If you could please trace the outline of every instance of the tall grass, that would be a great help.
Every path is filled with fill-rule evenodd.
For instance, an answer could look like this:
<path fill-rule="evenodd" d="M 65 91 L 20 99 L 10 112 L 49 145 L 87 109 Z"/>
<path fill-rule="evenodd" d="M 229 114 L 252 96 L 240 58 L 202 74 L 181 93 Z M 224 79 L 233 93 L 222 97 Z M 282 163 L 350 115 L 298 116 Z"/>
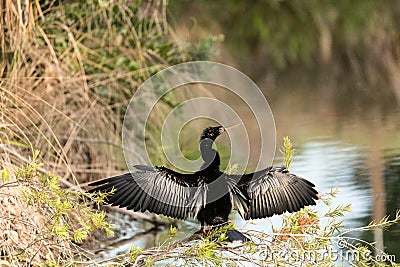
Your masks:
<path fill-rule="evenodd" d="M 189 59 L 188 53 L 172 38 L 173 34 L 166 20 L 166 3 L 160 0 L 154 1 L 15 1 L 1 1 L 3 12 L 0 23 L 2 31 L 1 100 L 2 116 L 2 146 L 14 164 L 25 160 L 34 148 L 40 150 L 42 159 L 49 168 L 69 180 L 75 175 L 81 180 L 103 177 L 121 167 L 122 160 L 120 142 L 123 116 L 130 97 L 142 82 L 161 69 Z"/>
<path fill-rule="evenodd" d="M 166 20 L 166 2 L 161 0 L 147 1 L 35 1 L 0 1 L 0 48 L 0 160 L 1 170 L 0 197 L 3 207 L 0 222 L 0 231 L 6 231 L 7 242 L 0 241 L 0 263 L 17 265 L 30 264 L 36 265 L 68 263 L 75 264 L 76 250 L 71 250 L 72 240 L 79 243 L 95 228 L 89 225 L 98 219 L 102 222 L 103 218 L 92 217 L 80 204 L 83 199 L 77 197 L 73 202 L 67 193 L 55 186 L 61 181 L 62 186 L 79 190 L 79 183 L 107 176 L 125 167 L 121 146 L 121 136 L 123 116 L 130 98 L 141 83 L 153 74 L 169 65 L 183 62 L 190 59 L 188 51 L 173 38 L 174 34 Z M 19 178 L 18 170 L 29 170 L 31 159 L 36 155 L 43 164 L 36 166 L 26 182 Z M 35 173 L 53 173 L 62 177 L 55 179 Z M 34 198 L 26 200 L 27 192 L 33 192 Z M 56 183 L 47 184 L 48 178 Z M 72 207 L 66 211 L 64 204 Z"/>

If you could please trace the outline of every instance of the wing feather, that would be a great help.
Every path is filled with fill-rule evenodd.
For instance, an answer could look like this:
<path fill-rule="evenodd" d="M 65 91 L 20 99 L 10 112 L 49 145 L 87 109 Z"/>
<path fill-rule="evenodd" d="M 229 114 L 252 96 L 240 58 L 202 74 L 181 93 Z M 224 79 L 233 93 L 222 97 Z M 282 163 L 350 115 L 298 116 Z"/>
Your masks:
<path fill-rule="evenodd" d="M 193 210 L 191 210 L 190 203 L 203 202 L 205 191 L 197 201 L 190 198 L 193 197 L 192 188 L 197 186 L 197 180 L 190 175 L 182 174 L 173 171 L 164 167 L 156 167 L 137 165 L 137 171 L 108 178 L 88 184 L 90 186 L 97 186 L 88 192 L 109 192 L 114 189 L 115 193 L 108 197 L 107 203 L 116 206 L 123 207 L 137 211 L 148 211 L 179 219 L 185 219 L 190 216 L 193 216 Z"/>
<path fill-rule="evenodd" d="M 112 195 L 109 201 L 111 204 L 112 202 L 112 206 L 122 206 L 122 205 L 126 199 L 130 199 L 128 198 L 132 195 L 133 198 L 132 191 L 134 191 L 135 187 L 134 185 L 128 185 L 123 192 L 124 193 L 119 195 L 121 196 L 116 196 L 116 194 Z"/>
<path fill-rule="evenodd" d="M 237 175 L 228 175 L 230 179 L 238 181 L 237 186 L 244 196 L 248 197 L 248 209 L 244 212 L 239 212 L 244 219 L 253 219 L 269 217 L 275 214 L 281 214 L 287 211 L 291 212 L 295 212 L 308 205 L 315 205 L 318 198 L 318 193 L 314 188 L 314 184 L 305 179 L 290 173 L 283 167 L 271 167 L 264 170 L 249 174 L 242 175 L 240 179 Z M 238 195 L 234 190 L 230 190 L 231 194 L 235 194 L 234 199 Z"/>

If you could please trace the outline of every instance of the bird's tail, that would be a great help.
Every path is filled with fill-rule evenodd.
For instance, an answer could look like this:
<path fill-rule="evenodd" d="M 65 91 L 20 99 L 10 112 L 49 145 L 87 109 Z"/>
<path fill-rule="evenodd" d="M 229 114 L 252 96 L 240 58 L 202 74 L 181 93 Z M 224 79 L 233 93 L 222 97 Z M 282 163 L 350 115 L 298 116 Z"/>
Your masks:
<path fill-rule="evenodd" d="M 247 242 L 251 240 L 245 236 L 245 235 L 240 232 L 236 230 L 232 229 L 233 230 L 227 230 L 226 234 L 227 236 L 227 240 L 228 242 L 232 242 L 236 241 Z"/>

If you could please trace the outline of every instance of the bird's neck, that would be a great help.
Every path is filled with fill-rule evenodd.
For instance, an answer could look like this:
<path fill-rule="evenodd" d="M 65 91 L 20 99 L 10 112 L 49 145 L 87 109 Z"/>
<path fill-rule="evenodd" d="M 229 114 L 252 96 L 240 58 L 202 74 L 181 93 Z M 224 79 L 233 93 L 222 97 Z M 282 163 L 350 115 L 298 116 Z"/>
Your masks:
<path fill-rule="evenodd" d="M 212 139 L 206 138 L 201 140 L 200 141 L 200 150 L 202 158 L 204 162 L 201 168 L 202 171 L 208 171 L 212 170 L 215 171 L 219 171 L 220 162 L 220 158 L 219 154 L 216 150 L 212 148 L 212 146 L 214 142 Z"/>

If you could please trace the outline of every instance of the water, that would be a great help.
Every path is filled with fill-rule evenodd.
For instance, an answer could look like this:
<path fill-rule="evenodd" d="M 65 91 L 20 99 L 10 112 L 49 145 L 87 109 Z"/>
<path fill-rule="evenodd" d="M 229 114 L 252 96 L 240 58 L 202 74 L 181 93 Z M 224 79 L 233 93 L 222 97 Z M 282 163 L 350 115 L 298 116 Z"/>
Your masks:
<path fill-rule="evenodd" d="M 291 90 L 286 90 L 284 95 L 287 100 L 282 103 L 271 104 L 273 110 L 280 111 L 274 113 L 277 124 L 278 132 L 277 136 L 288 134 L 297 145 L 297 153 L 293 163 L 292 171 L 310 179 L 321 192 L 328 191 L 332 186 L 341 190 L 334 204 L 352 204 L 352 212 L 346 215 L 344 219 L 344 225 L 348 228 L 355 228 L 364 226 L 373 220 L 378 221 L 387 214 L 393 218 L 400 207 L 400 202 L 398 198 L 400 174 L 400 113 L 397 105 L 391 106 L 378 98 L 371 102 L 360 102 L 354 105 L 337 100 L 344 97 L 333 94 L 328 98 L 324 98 L 324 91 L 310 86 L 306 89 L 293 86 Z M 384 231 L 362 232 L 358 233 L 356 237 L 370 241 L 375 241 L 377 247 L 396 257 L 397 262 L 400 258 L 400 226 L 396 225 Z M 358 96 L 347 93 L 348 99 L 354 99 Z M 296 100 L 292 99 L 291 91 L 295 94 Z M 283 126 L 279 126 L 281 118 Z M 287 107 L 280 110 L 282 106 Z"/>

